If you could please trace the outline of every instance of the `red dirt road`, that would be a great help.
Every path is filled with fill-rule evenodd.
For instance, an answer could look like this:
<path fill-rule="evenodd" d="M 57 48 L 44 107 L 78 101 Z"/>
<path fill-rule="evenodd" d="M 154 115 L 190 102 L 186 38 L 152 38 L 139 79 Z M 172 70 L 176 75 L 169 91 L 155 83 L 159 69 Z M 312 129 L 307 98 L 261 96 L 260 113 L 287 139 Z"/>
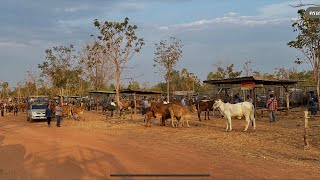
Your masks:
<path fill-rule="evenodd" d="M 20 114 L 17 118 L 12 115 L 6 115 L 4 119 L 0 117 L 0 179 L 75 179 L 319 179 L 319 169 L 306 169 L 302 166 L 281 163 L 270 160 L 265 160 L 239 156 L 230 156 L 226 153 L 222 153 L 217 151 L 211 151 L 201 148 L 196 148 L 182 141 L 174 143 L 163 138 L 160 133 L 156 131 L 150 131 L 147 136 L 138 132 L 133 129 L 125 132 L 118 133 L 114 131 L 83 131 L 69 126 L 65 127 L 63 121 L 61 128 L 54 127 L 55 120 L 51 127 L 47 127 L 46 122 L 40 122 L 30 123 L 26 121 L 25 115 Z M 135 174 L 210 174 L 210 177 L 193 177 L 187 178 L 143 177 L 135 178 L 129 177 L 125 178 L 113 177 L 109 175 L 118 173 Z"/>

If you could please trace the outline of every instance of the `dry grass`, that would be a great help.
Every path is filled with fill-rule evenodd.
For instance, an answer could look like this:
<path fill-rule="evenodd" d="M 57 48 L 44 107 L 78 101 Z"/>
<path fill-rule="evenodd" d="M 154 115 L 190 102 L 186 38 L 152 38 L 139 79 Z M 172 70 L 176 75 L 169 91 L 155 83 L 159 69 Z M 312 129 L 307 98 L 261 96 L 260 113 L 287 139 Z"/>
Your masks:
<path fill-rule="evenodd" d="M 196 115 L 190 123 L 190 128 L 185 127 L 175 128 L 171 127 L 168 120 L 165 127 L 160 127 L 154 118 L 152 128 L 145 128 L 143 121 L 144 117 L 141 115 L 133 115 L 132 120 L 130 115 L 126 115 L 126 118 L 110 118 L 106 119 L 106 116 L 101 113 L 95 112 L 85 112 L 86 121 L 80 121 L 65 120 L 63 124 L 72 128 L 88 131 L 100 131 L 109 134 L 120 134 L 134 136 L 132 135 L 152 137 L 152 141 L 160 141 L 164 143 L 184 143 L 185 146 L 200 149 L 209 153 L 210 151 L 221 152 L 221 154 L 226 154 L 238 156 L 252 157 L 264 159 L 271 159 L 276 161 L 280 161 L 288 163 L 297 164 L 315 168 L 320 168 L 320 134 L 310 137 L 310 141 L 311 147 L 305 151 L 304 146 L 303 138 L 304 126 L 304 121 L 302 118 L 302 113 L 294 112 L 287 116 L 277 117 L 277 123 L 270 123 L 266 117 L 257 119 L 257 127 L 255 133 L 250 126 L 247 132 L 243 132 L 245 124 L 245 120 L 232 119 L 233 132 L 225 132 L 225 119 L 212 117 L 210 120 L 198 122 Z M 311 122 L 311 124 L 320 124 L 318 119 Z M 313 129 L 319 131 L 320 127 Z"/>

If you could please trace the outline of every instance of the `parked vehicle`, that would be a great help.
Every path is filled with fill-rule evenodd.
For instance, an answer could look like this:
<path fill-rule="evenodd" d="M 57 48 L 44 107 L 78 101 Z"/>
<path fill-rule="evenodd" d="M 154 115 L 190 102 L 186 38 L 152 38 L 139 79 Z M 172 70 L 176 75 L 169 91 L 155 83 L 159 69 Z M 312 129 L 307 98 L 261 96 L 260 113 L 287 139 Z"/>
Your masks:
<path fill-rule="evenodd" d="M 28 108 L 27 115 L 27 121 L 30 121 L 31 122 L 35 120 L 41 120 L 46 119 L 45 112 L 48 104 L 46 103 L 35 103 L 31 104 Z"/>

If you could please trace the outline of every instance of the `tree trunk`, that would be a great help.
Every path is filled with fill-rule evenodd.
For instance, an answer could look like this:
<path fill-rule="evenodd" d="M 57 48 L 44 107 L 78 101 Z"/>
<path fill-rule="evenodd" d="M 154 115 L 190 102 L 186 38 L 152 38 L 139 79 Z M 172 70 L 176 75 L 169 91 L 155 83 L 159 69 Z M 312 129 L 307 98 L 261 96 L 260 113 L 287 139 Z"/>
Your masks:
<path fill-rule="evenodd" d="M 169 89 L 170 85 L 169 87 L 170 83 L 169 85 L 169 80 L 167 80 L 167 101 L 170 102 Z"/>
<path fill-rule="evenodd" d="M 320 100 L 319 96 L 320 92 L 320 79 L 318 76 L 317 81 L 317 88 L 316 86 L 317 91 L 318 105 L 318 110 L 320 106 Z"/>
<path fill-rule="evenodd" d="M 116 101 L 118 106 L 117 111 L 117 113 L 120 113 L 120 106 L 119 108 L 120 102 L 120 71 L 118 68 L 116 71 L 116 78 L 115 76 L 116 84 Z"/>
<path fill-rule="evenodd" d="M 63 99 L 64 89 L 62 88 L 60 88 L 60 99 L 59 100 L 62 107 L 63 105 Z"/>

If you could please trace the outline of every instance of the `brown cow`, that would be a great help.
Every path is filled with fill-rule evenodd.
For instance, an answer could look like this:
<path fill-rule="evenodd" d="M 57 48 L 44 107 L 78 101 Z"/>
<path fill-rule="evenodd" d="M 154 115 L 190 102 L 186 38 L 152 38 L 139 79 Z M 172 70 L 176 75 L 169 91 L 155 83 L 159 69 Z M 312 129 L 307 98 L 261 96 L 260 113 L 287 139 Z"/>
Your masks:
<path fill-rule="evenodd" d="M 170 112 L 168 108 L 174 104 L 180 104 L 181 106 L 181 103 L 174 103 L 164 104 L 160 103 L 156 104 L 157 103 L 153 102 L 151 104 L 151 111 L 153 112 L 153 116 L 159 119 L 160 125 L 165 126 L 165 120 L 171 118 Z"/>
<path fill-rule="evenodd" d="M 145 115 L 144 123 L 145 122 L 146 123 L 146 127 L 151 127 L 151 123 L 150 125 L 151 121 L 151 118 L 154 117 L 155 117 L 153 111 L 151 111 L 150 107 Z"/>
<path fill-rule="evenodd" d="M 67 118 L 71 118 L 72 117 L 72 113 L 71 110 L 72 112 L 72 107 L 68 105 L 64 105 L 66 106 L 62 106 L 62 116 L 67 116 Z"/>
<path fill-rule="evenodd" d="M 180 105 L 176 104 L 173 104 L 173 105 L 169 107 L 169 109 L 171 116 L 172 126 L 175 127 L 174 123 L 173 122 L 173 118 L 176 117 L 178 121 L 179 123 L 180 121 L 181 127 L 184 123 L 185 120 L 186 122 L 188 127 L 190 127 L 188 122 L 193 114 L 197 113 L 197 109 L 195 105 L 187 106 Z M 178 127 L 178 122 L 177 125 Z"/>
<path fill-rule="evenodd" d="M 26 111 L 28 107 L 28 104 L 26 103 L 18 103 L 17 106 L 18 110 L 23 112 L 27 112 Z"/>
<path fill-rule="evenodd" d="M 211 101 L 206 100 L 208 101 L 199 101 L 196 106 L 198 111 L 198 118 L 200 122 L 201 120 L 200 115 L 203 110 L 205 113 L 205 121 L 207 116 L 209 121 L 210 120 L 209 116 L 209 112 L 212 111 L 213 111 L 213 107 L 214 101 L 209 100 Z"/>
<path fill-rule="evenodd" d="M 81 117 L 84 121 L 85 120 L 84 113 L 84 108 L 79 106 L 75 106 L 71 108 L 71 112 L 73 117 L 77 120 L 78 120 L 78 122 Z"/>

